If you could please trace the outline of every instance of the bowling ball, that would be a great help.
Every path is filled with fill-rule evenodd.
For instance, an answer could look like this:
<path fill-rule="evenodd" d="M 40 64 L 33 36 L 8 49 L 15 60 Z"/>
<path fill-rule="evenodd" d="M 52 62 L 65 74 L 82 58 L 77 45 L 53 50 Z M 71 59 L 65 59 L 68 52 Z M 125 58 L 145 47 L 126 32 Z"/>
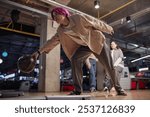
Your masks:
<path fill-rule="evenodd" d="M 25 55 L 23 56 L 22 56 L 18 59 L 17 64 L 19 70 L 24 73 L 29 73 L 33 71 L 35 67 L 36 63 L 36 59 L 35 59 L 30 55 Z"/>

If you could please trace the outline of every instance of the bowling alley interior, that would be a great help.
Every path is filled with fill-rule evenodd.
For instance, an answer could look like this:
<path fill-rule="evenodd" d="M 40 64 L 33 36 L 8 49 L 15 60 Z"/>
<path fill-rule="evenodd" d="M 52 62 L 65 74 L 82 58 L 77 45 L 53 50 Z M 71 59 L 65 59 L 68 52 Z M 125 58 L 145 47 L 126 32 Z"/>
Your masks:
<path fill-rule="evenodd" d="M 0 100 L 150 100 L 150 0 L 1 0 L 0 3 Z M 107 31 L 100 30 L 106 38 L 105 41 L 109 50 L 111 59 L 115 64 L 112 63 L 113 69 L 120 73 L 116 77 L 119 83 L 126 95 L 119 95 L 116 90 L 114 82 L 99 59 L 95 61 L 94 67 L 95 87 L 91 87 L 92 82 L 90 69 L 87 66 L 86 62 L 83 62 L 82 67 L 82 83 L 81 81 L 82 90 L 81 94 L 70 95 L 70 92 L 75 91 L 75 85 L 72 73 L 72 63 L 68 56 L 64 47 L 61 43 L 61 36 L 60 39 L 60 43 L 53 48 L 50 52 L 44 53 L 39 52 L 40 48 L 57 33 L 58 30 L 61 25 L 53 19 L 55 19 L 51 15 L 53 9 L 59 7 L 69 10 L 70 16 L 65 17 L 71 17 L 75 14 L 80 14 L 94 19 L 98 21 L 106 23 L 113 28 L 113 34 L 108 34 Z M 121 62 L 114 61 L 114 50 L 112 46 L 113 41 L 122 53 Z M 30 57 L 34 53 L 38 53 L 39 56 L 35 59 L 28 62 L 21 63 L 25 57 Z M 117 71 L 118 65 L 121 70 Z M 79 37 L 79 35 L 74 35 L 74 37 Z M 91 63 L 92 58 L 88 59 Z M 93 66 L 93 63 L 89 64 Z M 84 39 L 84 35 L 82 35 Z"/>

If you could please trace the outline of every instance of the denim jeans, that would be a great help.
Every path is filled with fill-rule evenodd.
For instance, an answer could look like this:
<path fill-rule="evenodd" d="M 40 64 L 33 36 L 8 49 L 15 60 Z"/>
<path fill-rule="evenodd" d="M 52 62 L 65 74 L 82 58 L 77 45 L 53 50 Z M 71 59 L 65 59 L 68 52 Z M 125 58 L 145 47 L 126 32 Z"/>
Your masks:
<path fill-rule="evenodd" d="M 91 66 L 89 70 L 89 76 L 90 80 L 89 78 L 90 85 L 90 89 L 92 87 L 96 88 L 96 60 L 94 59 L 90 59 L 90 62 Z"/>

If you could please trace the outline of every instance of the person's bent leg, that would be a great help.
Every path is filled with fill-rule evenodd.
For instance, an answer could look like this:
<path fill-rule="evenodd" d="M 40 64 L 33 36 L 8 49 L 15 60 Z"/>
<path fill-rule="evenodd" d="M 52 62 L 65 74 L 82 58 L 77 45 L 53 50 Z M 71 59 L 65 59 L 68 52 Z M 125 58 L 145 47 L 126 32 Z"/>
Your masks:
<path fill-rule="evenodd" d="M 82 87 L 83 77 L 83 73 L 82 69 L 83 65 L 85 62 L 85 61 L 88 57 L 89 55 L 90 57 L 91 52 L 88 47 L 81 46 L 75 53 L 71 59 L 72 72 L 72 76 L 75 89 L 74 93 L 73 91 L 71 95 L 78 95 L 83 91 Z"/>

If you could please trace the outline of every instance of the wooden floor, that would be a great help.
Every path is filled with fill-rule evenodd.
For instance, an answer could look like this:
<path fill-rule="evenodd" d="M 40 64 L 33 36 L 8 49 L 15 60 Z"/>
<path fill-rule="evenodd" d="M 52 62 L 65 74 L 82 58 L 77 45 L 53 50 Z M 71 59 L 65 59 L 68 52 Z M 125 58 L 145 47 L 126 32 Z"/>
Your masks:
<path fill-rule="evenodd" d="M 81 95 L 90 95 L 92 100 L 150 100 L 150 90 L 127 90 L 127 94 L 129 95 L 125 96 L 116 96 L 116 93 L 112 91 L 108 96 L 105 92 L 99 91 L 93 93 L 85 92 Z M 25 92 L 25 95 L 24 96 L 14 97 L 4 98 L 0 98 L 0 100 L 33 100 L 31 99 L 36 100 L 45 100 L 45 96 L 68 96 L 66 95 L 70 92 L 63 92 L 47 93 L 31 92 Z"/>

